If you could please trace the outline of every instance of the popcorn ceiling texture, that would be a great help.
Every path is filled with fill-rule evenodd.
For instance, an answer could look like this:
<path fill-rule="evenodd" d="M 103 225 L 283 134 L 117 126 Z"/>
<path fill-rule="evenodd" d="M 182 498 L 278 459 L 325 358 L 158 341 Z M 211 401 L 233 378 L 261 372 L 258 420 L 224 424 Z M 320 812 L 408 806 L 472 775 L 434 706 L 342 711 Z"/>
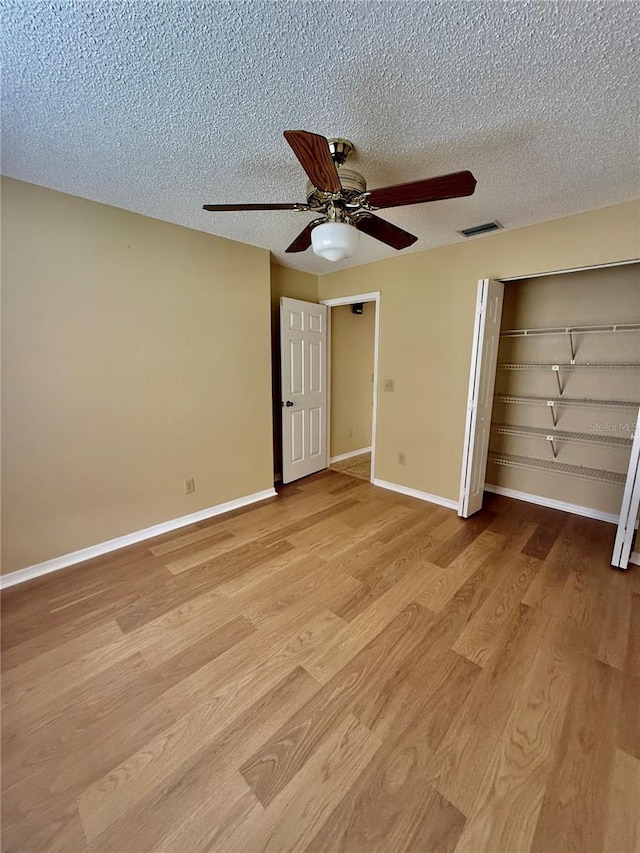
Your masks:
<path fill-rule="evenodd" d="M 322 2 L 199 2 L 195 0 L 94 0 L 3 0 L 3 100 L 2 171 L 9 176 L 272 250 L 277 262 L 318 274 L 391 256 L 396 252 L 362 234 L 356 258 L 334 266 L 312 254 L 284 255 L 284 249 L 312 216 L 306 212 L 205 213 L 202 203 L 304 201 L 306 178 L 282 136 L 283 129 L 301 129 L 352 139 L 357 151 L 348 164 L 364 174 L 370 188 L 471 168 L 479 182 L 474 197 L 385 211 L 386 218 L 420 236 L 411 252 L 462 240 L 455 231 L 497 218 L 509 229 L 626 201 L 639 195 L 637 118 L 640 113 L 637 34 L 640 26 L 640 4 L 627 2 L 380 2 L 329 0 Z"/>

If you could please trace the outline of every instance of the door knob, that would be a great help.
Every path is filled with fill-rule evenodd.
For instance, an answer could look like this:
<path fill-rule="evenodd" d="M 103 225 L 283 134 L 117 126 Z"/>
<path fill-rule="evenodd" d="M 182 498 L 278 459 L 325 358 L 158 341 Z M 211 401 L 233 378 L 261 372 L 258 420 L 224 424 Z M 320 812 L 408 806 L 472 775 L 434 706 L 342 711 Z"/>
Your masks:
<path fill-rule="evenodd" d="M 286 407 L 290 407 L 294 406 L 294 402 L 289 400 L 285 403 Z"/>

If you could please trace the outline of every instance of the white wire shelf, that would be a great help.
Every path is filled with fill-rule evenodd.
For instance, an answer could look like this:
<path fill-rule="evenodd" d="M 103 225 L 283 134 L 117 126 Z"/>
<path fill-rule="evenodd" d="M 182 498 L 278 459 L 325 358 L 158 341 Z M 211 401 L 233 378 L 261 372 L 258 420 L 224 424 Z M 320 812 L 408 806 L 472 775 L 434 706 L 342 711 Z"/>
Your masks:
<path fill-rule="evenodd" d="M 516 370 L 545 370 L 557 372 L 563 370 L 590 369 L 629 370 L 640 370 L 640 363 L 593 363 L 585 362 L 583 363 L 561 363 L 557 364 L 547 363 L 504 363 L 498 364 L 498 369 L 515 371 Z"/>
<path fill-rule="evenodd" d="M 564 475 L 586 480 L 602 482 L 618 485 L 623 485 L 626 480 L 626 475 L 621 473 L 575 465 L 560 463 L 554 460 L 544 460 L 532 457 L 510 455 L 505 454 L 489 453 L 490 461 L 502 466 L 541 471 L 548 473 Z"/>
<path fill-rule="evenodd" d="M 571 371 L 583 369 L 626 370 L 640 370 L 640 363 L 588 363 L 590 362 L 576 363 L 575 360 L 569 363 L 501 363 L 497 366 L 499 370 L 508 371 L 547 371 L 552 373 L 556 379 L 559 394 L 563 395 L 565 388 L 565 384 L 563 381 L 563 374 L 567 371 Z"/>
<path fill-rule="evenodd" d="M 541 405 L 552 407 L 602 408 L 617 409 L 636 409 L 640 406 L 640 402 L 634 401 L 604 400 L 581 398 L 548 397 L 519 395 L 515 396 L 510 395 L 496 394 L 495 398 L 498 402 L 510 404 Z"/>
<path fill-rule="evenodd" d="M 554 429 L 558 424 L 557 408 L 594 408 L 601 409 L 634 410 L 639 407 L 640 403 L 633 401 L 582 399 L 558 397 L 549 398 L 549 397 L 495 394 L 494 400 L 500 403 L 528 405 L 539 405 L 548 407 Z"/>
<path fill-rule="evenodd" d="M 640 331 L 640 323 L 626 323 L 624 324 L 594 325 L 553 327 L 526 329 L 506 330 L 501 333 L 501 337 L 520 337 L 542 335 L 561 335 L 582 334 L 628 332 L 633 332 Z"/>
<path fill-rule="evenodd" d="M 514 426 L 503 424 L 492 424 L 491 430 L 498 434 L 538 439 L 547 441 L 568 442 L 588 445 L 607 446 L 622 449 L 629 449 L 632 444 L 632 436 L 628 438 L 609 434 L 595 434 L 556 430 L 551 433 L 543 428 Z"/>

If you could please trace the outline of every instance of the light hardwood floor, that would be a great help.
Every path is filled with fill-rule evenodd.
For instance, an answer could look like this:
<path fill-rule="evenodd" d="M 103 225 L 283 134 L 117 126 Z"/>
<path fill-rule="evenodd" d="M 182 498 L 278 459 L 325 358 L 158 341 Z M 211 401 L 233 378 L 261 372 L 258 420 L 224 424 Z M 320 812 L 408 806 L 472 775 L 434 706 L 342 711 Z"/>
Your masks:
<path fill-rule="evenodd" d="M 354 457 L 331 464 L 331 469 L 361 479 L 370 481 L 371 473 L 371 453 L 368 452 Z"/>
<path fill-rule="evenodd" d="M 640 586 L 637 568 L 623 574 L 609 568 L 613 526 L 490 495 L 483 512 L 465 522 L 448 510 L 401 496 L 339 473 L 325 472 L 286 488 L 270 502 L 176 532 L 7 591 L 3 596 L 3 842 L 4 853 L 91 853 L 312 851 L 316 853 L 516 853 L 561 851 L 635 853 L 640 849 Z"/>

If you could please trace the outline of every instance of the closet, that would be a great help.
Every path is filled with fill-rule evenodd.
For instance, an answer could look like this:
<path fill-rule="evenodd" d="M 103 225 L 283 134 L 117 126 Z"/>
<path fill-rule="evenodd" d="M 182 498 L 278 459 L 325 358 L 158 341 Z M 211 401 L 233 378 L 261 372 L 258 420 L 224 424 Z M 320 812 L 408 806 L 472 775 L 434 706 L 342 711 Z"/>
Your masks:
<path fill-rule="evenodd" d="M 564 508 L 612 521 L 618 519 L 640 401 L 640 265 L 629 264 L 511 281 L 505 285 L 485 483 L 485 489 Z"/>

